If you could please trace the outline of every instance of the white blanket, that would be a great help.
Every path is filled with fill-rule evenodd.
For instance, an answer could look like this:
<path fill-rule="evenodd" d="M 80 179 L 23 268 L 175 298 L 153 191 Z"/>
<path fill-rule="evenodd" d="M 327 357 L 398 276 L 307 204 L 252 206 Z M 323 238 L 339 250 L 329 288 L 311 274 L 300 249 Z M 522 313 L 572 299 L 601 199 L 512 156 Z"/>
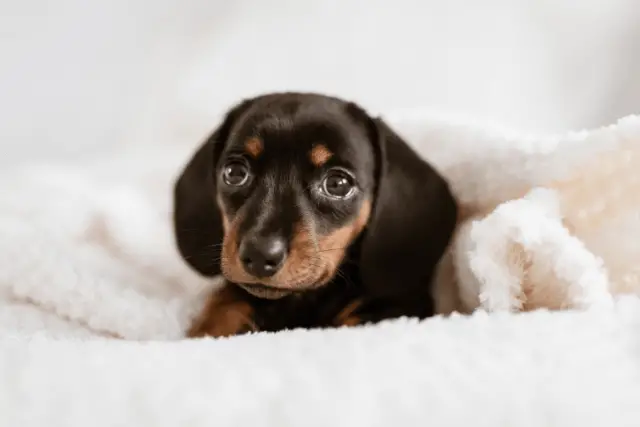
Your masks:
<path fill-rule="evenodd" d="M 88 342 L 34 340 L 4 342 L 0 367 L 0 426 L 84 426 L 101 427 L 121 425 L 165 427 L 256 426 L 345 426 L 459 426 L 498 427 L 637 426 L 640 417 L 640 305 L 637 301 L 621 302 L 615 311 L 579 313 L 537 313 L 515 316 L 478 314 L 471 318 L 435 319 L 422 323 L 399 321 L 370 328 L 323 331 L 297 331 L 273 335 L 256 335 L 221 341 L 140 343 L 103 340 Z"/>
<path fill-rule="evenodd" d="M 237 426 L 472 425 L 503 426 L 640 425 L 640 302 L 632 297 L 619 300 L 613 310 L 519 314 L 477 314 L 471 317 L 435 318 L 419 323 L 402 319 L 377 326 L 329 331 L 295 331 L 272 335 L 261 334 L 224 340 L 179 341 L 204 293 L 215 285 L 193 274 L 176 255 L 169 225 L 171 183 L 195 146 L 138 149 L 73 165 L 34 165 L 5 172 L 0 185 L 0 335 L 0 426 L 62 425 Z M 432 118 L 404 116 L 391 124 L 415 141 L 451 181 L 456 192 L 466 204 L 516 193 L 531 183 L 531 170 L 516 164 L 529 156 L 538 161 L 559 148 L 571 149 L 588 134 L 538 140 L 518 138 L 493 130 Z M 83 338 L 82 342 L 58 340 L 63 337 Z"/>

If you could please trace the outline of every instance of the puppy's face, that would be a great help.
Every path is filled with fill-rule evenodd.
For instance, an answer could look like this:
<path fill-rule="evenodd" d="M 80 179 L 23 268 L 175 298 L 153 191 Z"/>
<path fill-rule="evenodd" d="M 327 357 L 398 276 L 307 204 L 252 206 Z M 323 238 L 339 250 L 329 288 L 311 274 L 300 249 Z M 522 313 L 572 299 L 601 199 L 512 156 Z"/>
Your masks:
<path fill-rule="evenodd" d="M 263 298 L 278 298 L 292 293 L 323 286 L 335 276 L 348 248 L 362 231 L 370 217 L 375 184 L 375 152 L 365 128 L 348 112 L 346 103 L 320 97 L 309 97 L 297 99 L 275 97 L 257 102 L 240 116 L 231 126 L 228 138 L 214 165 L 216 201 L 221 213 L 224 233 L 221 254 L 221 270 L 227 279 L 244 287 L 248 292 Z"/>
<path fill-rule="evenodd" d="M 357 265 L 357 278 L 344 271 L 365 293 L 378 299 L 425 300 L 434 269 L 446 248 L 455 227 L 457 212 L 455 200 L 445 180 L 380 118 L 373 118 L 354 103 L 318 94 L 280 93 L 264 95 L 242 101 L 229 111 L 222 122 L 197 151 L 181 173 L 174 188 L 174 228 L 177 246 L 184 260 L 201 274 L 208 276 L 222 274 L 254 295 L 265 298 L 275 298 L 323 286 L 339 273 L 342 260 Z"/>

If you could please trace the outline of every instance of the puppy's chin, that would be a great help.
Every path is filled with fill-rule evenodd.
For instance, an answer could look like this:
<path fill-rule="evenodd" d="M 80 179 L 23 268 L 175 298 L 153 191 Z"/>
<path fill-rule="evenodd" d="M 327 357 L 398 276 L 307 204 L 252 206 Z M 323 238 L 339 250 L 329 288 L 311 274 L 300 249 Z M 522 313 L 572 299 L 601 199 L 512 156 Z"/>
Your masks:
<path fill-rule="evenodd" d="M 272 287 L 259 284 L 239 284 L 240 288 L 241 287 L 249 293 L 254 296 L 263 299 L 269 299 L 274 300 L 283 298 L 299 291 L 281 289 Z"/>

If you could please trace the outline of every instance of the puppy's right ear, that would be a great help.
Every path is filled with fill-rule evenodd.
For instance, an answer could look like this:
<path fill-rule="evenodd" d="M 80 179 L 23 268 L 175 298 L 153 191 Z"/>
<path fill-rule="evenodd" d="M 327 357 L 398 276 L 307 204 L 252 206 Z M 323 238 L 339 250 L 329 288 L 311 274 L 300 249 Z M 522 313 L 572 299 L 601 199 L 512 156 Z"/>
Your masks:
<path fill-rule="evenodd" d="M 224 235 L 222 215 L 216 200 L 217 191 L 216 174 L 216 166 L 231 131 L 236 121 L 250 106 L 253 101 L 247 100 L 238 105 L 228 112 L 222 123 L 196 152 L 182 172 L 175 185 L 173 199 L 173 222 L 175 238 L 179 252 L 184 259 L 191 267 L 204 276 L 215 276 L 221 273 L 220 260 L 222 243 Z"/>

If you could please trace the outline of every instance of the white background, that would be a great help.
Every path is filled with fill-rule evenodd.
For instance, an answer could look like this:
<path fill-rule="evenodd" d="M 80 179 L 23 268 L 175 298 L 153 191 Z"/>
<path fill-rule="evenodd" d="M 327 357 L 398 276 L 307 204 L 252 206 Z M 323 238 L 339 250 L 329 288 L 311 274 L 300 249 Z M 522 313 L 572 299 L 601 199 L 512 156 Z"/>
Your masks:
<path fill-rule="evenodd" d="M 214 125 L 220 112 L 240 97 L 271 90 L 304 90 L 323 91 L 360 101 L 374 113 L 409 108 L 421 108 L 488 121 L 531 132 L 544 133 L 604 125 L 624 115 L 640 112 L 640 3 L 636 0 L 420 0 L 413 1 L 189 0 L 120 0 L 98 1 L 74 0 L 0 0 L 0 165 L 38 158 L 76 158 L 99 147 L 116 148 L 130 144 L 197 143 Z"/>

